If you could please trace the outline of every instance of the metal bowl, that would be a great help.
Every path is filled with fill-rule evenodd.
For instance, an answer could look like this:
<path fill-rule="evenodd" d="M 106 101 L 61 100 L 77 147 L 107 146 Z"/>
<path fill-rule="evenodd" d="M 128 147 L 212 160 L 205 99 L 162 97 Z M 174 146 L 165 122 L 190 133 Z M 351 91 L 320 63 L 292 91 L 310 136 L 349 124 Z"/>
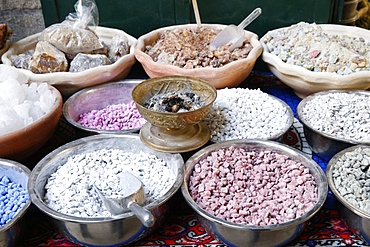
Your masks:
<path fill-rule="evenodd" d="M 369 150 L 370 146 L 360 145 L 356 145 L 345 149 L 336 154 L 329 162 L 327 166 L 326 173 L 328 181 L 329 187 L 333 194 L 336 202 L 336 206 L 340 215 L 344 220 L 347 224 L 350 230 L 368 243 L 370 243 L 370 214 L 362 210 L 355 206 L 342 196 L 339 192 L 334 183 L 333 176 L 333 171 L 337 165 L 339 159 L 342 157 L 358 148 L 368 148 Z"/>
<path fill-rule="evenodd" d="M 370 143 L 369 141 L 365 141 L 346 139 L 341 138 L 334 135 L 329 134 L 321 132 L 313 128 L 308 121 L 304 116 L 302 112 L 304 107 L 307 102 L 311 101 L 315 101 L 315 97 L 332 93 L 341 93 L 358 94 L 362 94 L 370 96 L 370 92 L 362 90 L 329 90 L 316 93 L 306 97 L 298 104 L 297 109 L 297 114 L 301 122 L 303 123 L 304 133 L 308 143 L 313 152 L 315 152 L 318 156 L 327 161 L 328 161 L 337 153 L 342 150 L 351 146 L 361 144 L 365 145 L 369 145 Z"/>
<path fill-rule="evenodd" d="M 123 130 L 101 130 L 84 126 L 78 123 L 81 114 L 89 112 L 92 110 L 97 110 L 102 109 L 109 105 L 118 104 L 129 104 L 132 100 L 132 96 L 131 94 L 134 87 L 142 81 L 138 79 L 128 79 L 120 81 L 108 83 L 83 89 L 74 94 L 65 101 L 63 108 L 63 114 L 66 120 L 77 129 L 80 136 L 86 136 L 96 134 L 122 134 L 134 132 L 139 132 L 140 128 L 136 128 Z"/>
<path fill-rule="evenodd" d="M 140 113 L 148 122 L 140 129 L 140 136 L 144 143 L 157 150 L 171 152 L 185 152 L 193 150 L 205 144 L 210 139 L 210 132 L 208 127 L 201 121 L 209 112 L 217 96 L 216 88 L 205 81 L 197 78 L 181 76 L 164 76 L 149 79 L 142 82 L 135 87 L 132 92 L 132 97 Z M 174 113 L 157 111 L 146 108 L 145 104 L 149 102 L 154 95 L 169 93 L 174 91 L 182 93 L 191 92 L 199 96 L 204 103 L 203 107 L 191 111 Z"/>
<path fill-rule="evenodd" d="M 31 203 L 31 199 L 28 199 L 27 203 L 23 207 L 12 220 L 7 223 L 7 224 L 0 228 L 0 246 L 15 246 L 21 237 L 23 233 L 26 228 L 26 224 L 24 216 L 28 210 Z M 16 183 L 21 185 L 25 189 L 27 189 L 27 185 L 30 173 L 31 173 L 30 169 L 23 165 L 17 162 L 10 160 L 0 158 L 0 173 L 2 176 L 5 175 L 10 178 L 10 180 Z"/>
<path fill-rule="evenodd" d="M 58 148 L 43 158 L 35 167 L 32 171 L 29 180 L 28 186 L 32 202 L 37 207 L 52 220 L 60 232 L 64 234 L 68 239 L 75 243 L 86 246 L 116 246 L 129 244 L 143 238 L 152 232 L 164 222 L 169 205 L 168 201 L 174 195 L 181 185 L 184 173 L 184 162 L 180 154 L 167 154 L 155 151 L 148 148 L 142 144 L 138 136 L 134 134 L 118 135 L 106 135 L 94 135 L 76 140 L 66 144 Z M 86 218 L 66 215 L 52 209 L 42 200 L 45 192 L 45 184 L 50 175 L 55 172 L 59 165 L 64 164 L 67 160 L 69 156 L 81 153 L 91 152 L 95 150 L 99 150 L 104 148 L 111 148 L 123 150 L 130 152 L 142 152 L 153 154 L 167 162 L 172 170 L 177 174 L 177 178 L 173 186 L 160 199 L 144 206 L 154 215 L 154 225 L 151 227 L 145 227 L 133 213 L 129 212 L 123 214 L 116 218 Z"/>
<path fill-rule="evenodd" d="M 310 158 L 305 154 L 286 145 L 272 141 L 247 139 L 249 140 L 235 140 L 216 143 L 200 150 L 187 160 L 186 165 L 186 170 L 183 184 L 181 188 L 182 193 L 186 201 L 194 211 L 197 218 L 206 231 L 229 246 L 249 247 L 254 246 L 284 246 L 301 234 L 309 220 L 318 212 L 326 200 L 328 189 L 327 180 L 323 170 Z M 309 169 L 314 178 L 318 187 L 318 200 L 315 206 L 305 214 L 291 221 L 285 223 L 266 226 L 258 226 L 232 223 L 221 219 L 207 212 L 193 200 L 189 192 L 189 179 L 195 165 L 201 160 L 207 157 L 213 152 L 222 148 L 232 147 L 230 146 L 251 148 L 259 150 L 268 150 L 289 156 L 293 160 L 299 162 Z"/>
<path fill-rule="evenodd" d="M 185 24 L 181 25 L 177 25 L 159 28 L 139 37 L 135 49 L 135 58 L 139 61 L 150 78 L 175 75 L 188 76 L 199 78 L 206 81 L 217 88 L 234 87 L 239 85 L 248 77 L 263 49 L 256 34 L 250 31 L 244 30 L 244 36 L 247 41 L 248 39 L 253 47 L 248 56 L 245 58 L 237 60 L 218 68 L 207 67 L 190 69 L 183 68 L 173 65 L 156 62 L 147 54 L 145 52 L 146 46 L 154 43 L 160 36 L 162 34 L 168 30 L 185 29 L 193 29 L 197 28 L 197 24 Z M 218 30 L 222 30 L 228 26 L 219 24 L 206 24 L 202 23 L 202 27 Z"/>
<path fill-rule="evenodd" d="M 329 90 L 345 89 L 348 90 L 365 90 L 370 88 L 370 71 L 363 71 L 357 72 L 347 75 L 339 75 L 335 73 L 327 72 L 314 72 L 300 66 L 289 64 L 284 62 L 277 56 L 269 52 L 269 50 L 265 42 L 264 42 L 271 33 L 288 29 L 291 27 L 285 27 L 269 31 L 260 40 L 263 50 L 261 57 L 262 59 L 267 65 L 270 71 L 285 84 L 293 89 L 297 96 L 304 98 L 311 94 L 322 91 Z M 318 24 L 326 34 L 333 35 L 347 35 L 353 37 L 360 37 L 365 39 L 365 43 L 370 40 L 370 31 L 368 30 L 357 27 L 333 24 Z"/>

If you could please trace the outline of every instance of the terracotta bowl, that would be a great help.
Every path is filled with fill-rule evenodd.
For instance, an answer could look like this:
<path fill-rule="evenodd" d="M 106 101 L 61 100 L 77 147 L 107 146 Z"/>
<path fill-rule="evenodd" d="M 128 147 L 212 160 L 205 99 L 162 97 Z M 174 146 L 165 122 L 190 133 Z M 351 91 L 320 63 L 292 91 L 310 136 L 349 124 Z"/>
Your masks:
<path fill-rule="evenodd" d="M 83 88 L 103 83 L 109 81 L 122 79 L 126 77 L 130 71 L 132 66 L 136 62 L 134 54 L 134 46 L 137 42 L 136 38 L 133 37 L 121 30 L 110 28 L 102 27 L 98 27 L 94 30 L 98 36 L 100 40 L 110 44 L 112 38 L 116 35 L 125 35 L 128 39 L 130 47 L 130 53 L 124 56 L 123 56 L 114 63 L 110 65 L 106 65 L 93 68 L 84 71 L 72 73 L 70 72 L 61 72 L 42 74 L 36 74 L 28 70 L 20 69 L 18 70 L 27 75 L 31 81 L 40 81 L 47 82 L 51 85 L 55 86 L 63 95 L 68 96 Z M 37 33 L 21 40 L 11 45 L 6 53 L 5 52 L 1 58 L 3 63 L 7 65 L 12 65 L 10 58 L 12 55 L 21 54 L 31 49 L 34 49 L 38 41 L 40 33 Z"/>
<path fill-rule="evenodd" d="M 357 72 L 347 75 L 339 75 L 335 73 L 325 72 L 314 72 L 300 66 L 288 64 L 284 62 L 278 57 L 268 51 L 266 44 L 263 41 L 269 33 L 266 33 L 260 40 L 263 47 L 262 60 L 267 63 L 267 65 L 271 72 L 284 83 L 293 89 L 297 95 L 302 98 L 314 93 L 326 90 L 365 90 L 370 88 L 370 71 L 365 71 Z M 366 41 L 370 42 L 370 31 L 356 27 L 332 24 L 320 24 L 325 33 L 332 35 L 347 35 L 353 37 L 363 37 Z M 269 31 L 270 32 L 287 29 L 288 27 Z"/>
<path fill-rule="evenodd" d="M 197 28 L 196 24 L 187 24 L 183 25 L 178 25 L 161 28 L 148 33 L 138 38 L 138 41 L 135 47 L 135 57 L 142 65 L 149 77 L 169 76 L 173 75 L 188 76 L 203 79 L 217 88 L 235 87 L 242 83 L 248 76 L 252 70 L 258 57 L 262 54 L 262 48 L 257 35 L 249 31 L 245 31 L 245 39 L 249 40 L 253 47 L 247 58 L 234 61 L 219 68 L 213 68 L 209 67 L 189 69 L 181 68 L 173 65 L 158 63 L 154 61 L 149 55 L 144 52 L 146 45 L 151 44 L 157 40 L 161 34 L 168 30 L 173 30 L 179 28 Z M 225 25 L 213 24 L 202 24 L 203 27 L 222 30 L 226 27 Z"/>
<path fill-rule="evenodd" d="M 19 161 L 23 161 L 44 145 L 54 132 L 56 128 L 60 118 L 62 114 L 62 97 L 59 91 L 55 87 L 48 85 L 53 92 L 56 97 L 54 104 L 49 113 L 46 114 L 39 119 L 32 123 L 20 129 L 4 135 L 0 136 L 0 157 Z"/>

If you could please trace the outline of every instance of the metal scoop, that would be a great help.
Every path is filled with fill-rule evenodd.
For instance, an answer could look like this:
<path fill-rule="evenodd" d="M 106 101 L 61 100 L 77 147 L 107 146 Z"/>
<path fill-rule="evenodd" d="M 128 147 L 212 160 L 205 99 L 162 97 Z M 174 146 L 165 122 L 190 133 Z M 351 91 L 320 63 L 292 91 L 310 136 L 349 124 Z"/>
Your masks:
<path fill-rule="evenodd" d="M 212 51 L 223 45 L 230 43 L 232 43 L 233 44 L 229 47 L 229 51 L 233 51 L 235 48 L 239 47 L 243 44 L 244 38 L 244 28 L 248 25 L 259 16 L 262 12 L 261 8 L 257 8 L 249 15 L 237 26 L 236 26 L 232 24 L 228 26 L 218 34 L 212 42 L 210 46 L 211 51 Z"/>
<path fill-rule="evenodd" d="M 93 183 L 93 187 L 96 192 L 109 212 L 114 216 L 119 215 L 130 210 L 134 213 L 144 226 L 149 227 L 153 226 L 154 222 L 154 218 L 151 212 L 141 206 L 145 203 L 145 196 L 143 187 L 141 181 L 135 176 L 128 172 L 122 172 L 119 176 L 121 186 L 124 193 L 123 197 L 117 198 L 111 198 L 105 197 L 99 188 Z"/>

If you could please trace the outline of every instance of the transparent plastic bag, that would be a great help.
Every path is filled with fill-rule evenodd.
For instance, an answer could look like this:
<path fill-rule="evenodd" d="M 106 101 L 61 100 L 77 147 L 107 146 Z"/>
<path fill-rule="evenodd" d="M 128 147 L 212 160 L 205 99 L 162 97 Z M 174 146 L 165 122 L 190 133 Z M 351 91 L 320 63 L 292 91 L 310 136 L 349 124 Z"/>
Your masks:
<path fill-rule="evenodd" d="M 70 13 L 63 22 L 51 25 L 42 32 L 39 39 L 41 41 L 46 41 L 50 43 L 66 54 L 76 54 L 82 52 L 88 52 L 99 49 L 103 47 L 97 35 L 93 30 L 99 23 L 99 16 L 97 6 L 94 0 L 78 0 L 75 5 L 76 13 Z"/>

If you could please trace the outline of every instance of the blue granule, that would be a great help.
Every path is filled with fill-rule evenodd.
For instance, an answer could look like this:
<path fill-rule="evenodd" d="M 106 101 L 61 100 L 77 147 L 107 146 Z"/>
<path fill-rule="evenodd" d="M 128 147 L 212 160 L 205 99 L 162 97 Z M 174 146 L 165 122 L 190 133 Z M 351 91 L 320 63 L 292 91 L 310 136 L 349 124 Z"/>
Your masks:
<path fill-rule="evenodd" d="M 29 198 L 29 195 L 26 189 L 19 184 L 13 182 L 6 176 L 2 176 L 0 179 L 0 228 L 2 227 L 12 220 L 17 214 L 26 204 Z"/>

